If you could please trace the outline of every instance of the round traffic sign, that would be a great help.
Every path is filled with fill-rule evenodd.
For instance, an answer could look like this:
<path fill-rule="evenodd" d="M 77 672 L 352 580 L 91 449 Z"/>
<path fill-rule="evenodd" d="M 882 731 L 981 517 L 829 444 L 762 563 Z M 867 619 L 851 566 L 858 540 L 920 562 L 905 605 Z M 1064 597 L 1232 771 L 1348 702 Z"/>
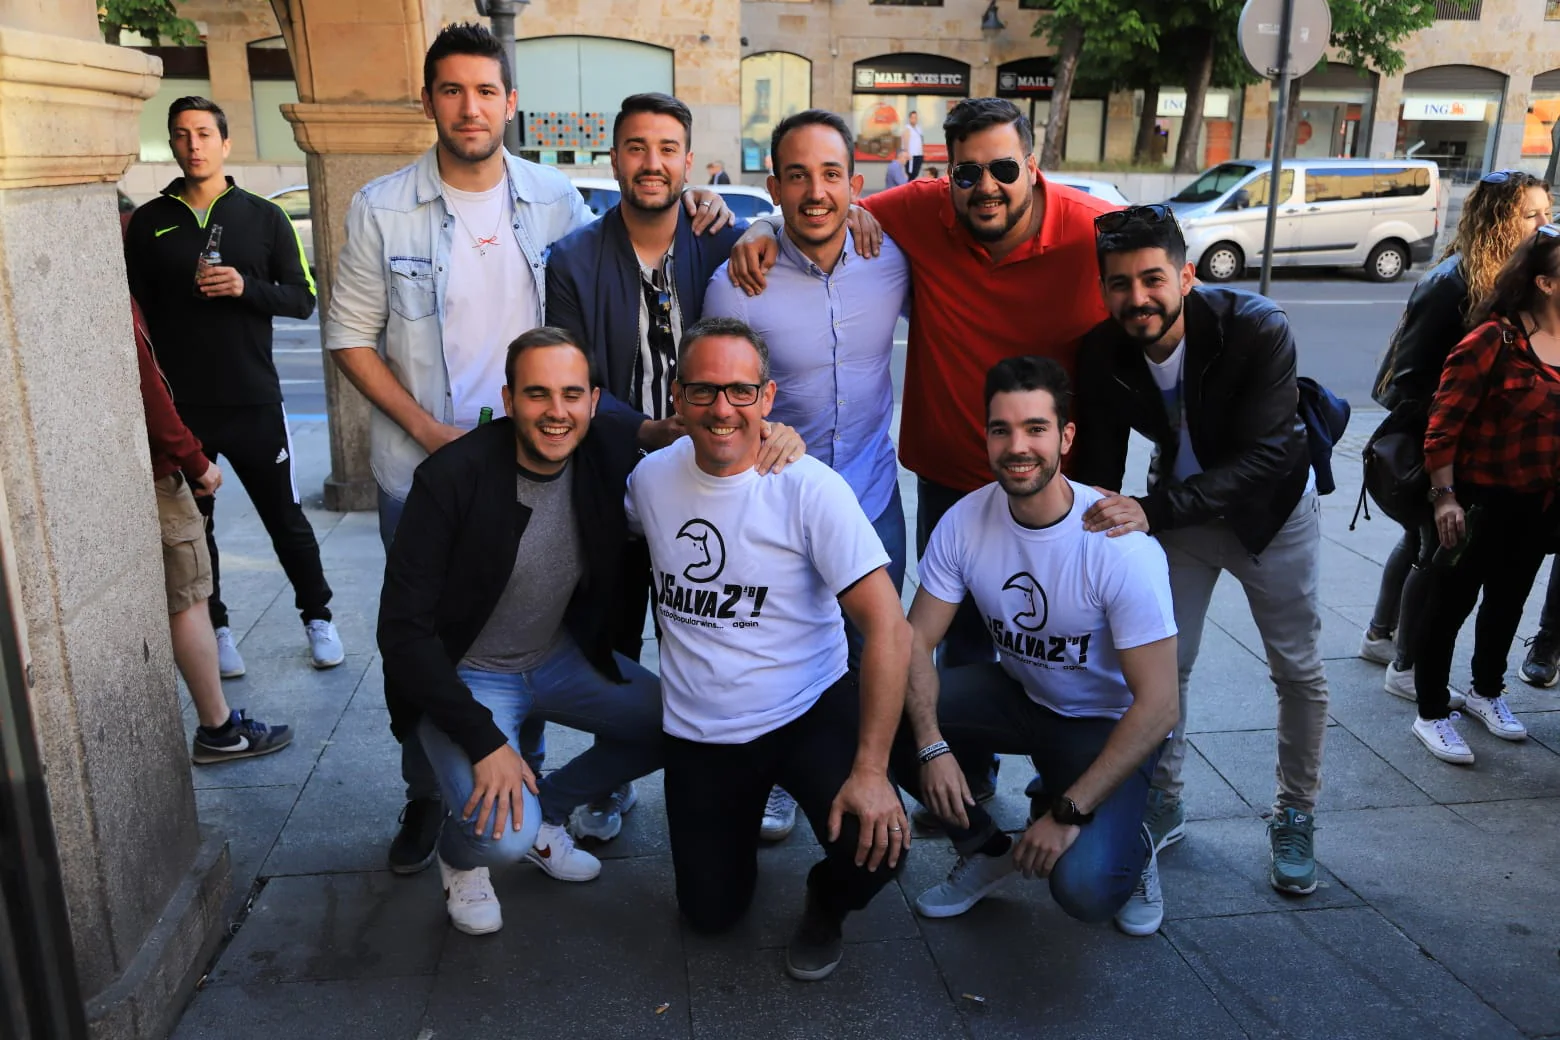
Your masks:
<path fill-rule="evenodd" d="M 1332 17 L 1326 0 L 1288 0 L 1293 6 L 1288 63 L 1284 63 L 1278 53 L 1282 21 L 1286 0 L 1247 0 L 1239 19 L 1238 34 L 1242 54 L 1257 73 L 1265 77 L 1275 77 L 1281 73 L 1293 77 L 1302 76 L 1311 70 L 1323 56 L 1329 44 Z"/>

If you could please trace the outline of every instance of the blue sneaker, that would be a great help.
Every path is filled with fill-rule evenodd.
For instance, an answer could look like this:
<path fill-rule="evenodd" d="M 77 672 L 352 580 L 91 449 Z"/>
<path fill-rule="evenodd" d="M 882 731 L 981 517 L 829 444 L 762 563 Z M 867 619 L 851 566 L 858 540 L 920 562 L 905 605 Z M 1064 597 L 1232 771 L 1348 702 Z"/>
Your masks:
<path fill-rule="evenodd" d="M 1301 895 L 1313 893 L 1317 886 L 1317 879 L 1314 855 L 1314 817 L 1293 808 L 1284 808 L 1274 815 L 1269 824 L 1271 855 L 1270 881 L 1273 887 L 1282 892 Z"/>
<path fill-rule="evenodd" d="M 293 739 L 288 725 L 268 725 L 247 717 L 242 710 L 232 711 L 228 722 L 224 726 L 213 729 L 203 726 L 197 727 L 192 746 L 192 761 L 197 764 L 208 764 L 268 754 L 280 750 Z"/>

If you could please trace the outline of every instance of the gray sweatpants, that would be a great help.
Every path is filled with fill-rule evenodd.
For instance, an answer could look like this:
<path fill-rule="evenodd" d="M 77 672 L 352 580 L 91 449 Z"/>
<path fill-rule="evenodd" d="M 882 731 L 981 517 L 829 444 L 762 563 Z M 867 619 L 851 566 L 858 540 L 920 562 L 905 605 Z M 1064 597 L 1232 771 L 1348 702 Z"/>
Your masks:
<path fill-rule="evenodd" d="M 1189 681 L 1199 650 L 1208 607 L 1221 571 L 1228 571 L 1241 582 L 1265 648 L 1278 700 L 1277 728 L 1276 809 L 1288 807 L 1313 814 L 1320 787 L 1320 763 L 1328 715 L 1328 691 L 1319 644 L 1321 626 L 1318 603 L 1320 540 L 1319 505 L 1315 492 L 1306 493 L 1270 544 L 1253 558 L 1223 521 L 1161 532 L 1158 537 L 1167 556 L 1178 635 L 1179 688 L 1181 720 L 1160 759 L 1152 785 L 1179 799 L 1182 787 L 1180 774 L 1185 757 Z"/>

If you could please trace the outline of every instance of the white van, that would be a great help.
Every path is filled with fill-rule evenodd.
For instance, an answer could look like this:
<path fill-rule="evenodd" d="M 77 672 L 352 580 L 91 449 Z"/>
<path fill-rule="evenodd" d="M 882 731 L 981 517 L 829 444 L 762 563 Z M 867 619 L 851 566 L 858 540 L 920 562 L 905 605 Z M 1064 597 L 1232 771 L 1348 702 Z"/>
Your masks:
<path fill-rule="evenodd" d="M 1439 169 L 1434 162 L 1422 160 L 1292 159 L 1283 161 L 1272 266 L 1362 266 L 1368 278 L 1377 281 L 1396 280 L 1412 263 L 1430 260 L 1439 228 Z M 1226 282 L 1261 264 L 1269 191 L 1271 159 L 1233 160 L 1211 168 L 1168 201 L 1185 231 L 1189 257 L 1205 282 Z"/>

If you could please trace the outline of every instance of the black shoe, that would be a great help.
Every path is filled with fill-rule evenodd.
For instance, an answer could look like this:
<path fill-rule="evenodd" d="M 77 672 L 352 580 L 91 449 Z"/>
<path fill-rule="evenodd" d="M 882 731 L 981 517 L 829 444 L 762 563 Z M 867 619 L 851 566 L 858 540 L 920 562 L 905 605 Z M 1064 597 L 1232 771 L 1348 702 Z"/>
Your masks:
<path fill-rule="evenodd" d="M 1526 641 L 1530 649 L 1520 671 L 1521 679 L 1531 685 L 1542 688 L 1554 687 L 1560 679 L 1560 636 L 1541 629 L 1538 634 Z"/>
<path fill-rule="evenodd" d="M 192 761 L 196 764 L 209 764 L 268 754 L 280 750 L 293 739 L 289 725 L 269 725 L 247 717 L 243 710 L 232 711 L 228 722 L 220 727 L 212 728 L 198 726 L 192 742 Z"/>
<path fill-rule="evenodd" d="M 445 816 L 442 798 L 419 798 L 407 802 L 400 816 L 400 828 L 389 849 L 388 864 L 391 871 L 403 875 L 415 874 L 427 868 L 435 858 L 438 840 Z"/>
<path fill-rule="evenodd" d="M 842 921 L 818 905 L 813 893 L 809 889 L 803 917 L 799 928 L 787 947 L 786 970 L 791 977 L 805 982 L 825 979 L 835 970 L 843 956 Z"/>

